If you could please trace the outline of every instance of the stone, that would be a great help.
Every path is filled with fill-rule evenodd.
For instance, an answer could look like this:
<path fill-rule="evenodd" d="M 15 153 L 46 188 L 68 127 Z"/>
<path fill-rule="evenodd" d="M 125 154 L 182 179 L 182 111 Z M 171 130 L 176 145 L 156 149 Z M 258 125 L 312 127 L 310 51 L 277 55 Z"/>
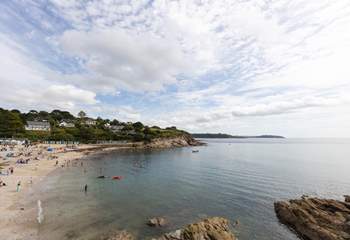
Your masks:
<path fill-rule="evenodd" d="M 148 220 L 147 225 L 153 227 L 163 227 L 166 223 L 165 219 L 161 217 L 154 217 L 156 218 L 152 218 Z"/>
<path fill-rule="evenodd" d="M 224 218 L 218 217 L 211 217 L 213 218 L 208 218 L 196 223 L 191 224 L 187 226 L 183 229 L 177 230 L 173 232 L 165 234 L 159 238 L 153 240 L 236 240 L 234 235 L 230 229 L 230 224 L 228 220 Z"/>
<path fill-rule="evenodd" d="M 316 240 L 343 240 L 350 239 L 350 228 L 348 224 L 348 220 L 350 216 L 350 203 L 336 200 L 307 197 L 302 197 L 304 198 L 294 200 L 274 202 L 274 206 L 276 214 L 280 222 L 296 232 L 301 239 Z"/>
<path fill-rule="evenodd" d="M 345 201 L 345 202 L 349 202 L 350 204 L 350 195 L 344 195 Z"/>

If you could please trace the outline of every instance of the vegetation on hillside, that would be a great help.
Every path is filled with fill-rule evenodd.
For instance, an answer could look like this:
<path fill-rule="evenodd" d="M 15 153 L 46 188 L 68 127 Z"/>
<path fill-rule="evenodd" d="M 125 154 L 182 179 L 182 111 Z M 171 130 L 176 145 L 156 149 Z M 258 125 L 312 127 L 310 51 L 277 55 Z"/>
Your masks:
<path fill-rule="evenodd" d="M 103 119 L 99 117 L 95 120 L 95 124 L 87 124 L 86 121 L 88 119 L 86 115 L 83 111 L 79 112 L 78 117 L 76 117 L 67 111 L 55 110 L 51 112 L 32 110 L 26 113 L 22 113 L 18 110 L 7 110 L 0 108 L 0 138 L 23 138 L 36 141 L 41 140 L 66 141 L 78 141 L 84 143 L 95 143 L 99 141 L 107 141 L 111 140 L 115 141 L 119 140 L 140 141 L 150 141 L 155 138 L 176 137 L 187 133 L 181 130 L 176 129 L 176 127 L 171 127 L 163 129 L 157 126 L 149 127 L 140 122 L 131 123 L 133 122 L 121 122 L 115 119 L 111 120 L 107 119 Z M 29 131 L 24 129 L 28 121 L 46 121 L 50 123 L 51 131 Z M 63 121 L 73 125 L 70 127 L 64 127 L 59 125 Z M 112 128 L 118 126 L 118 131 Z"/>

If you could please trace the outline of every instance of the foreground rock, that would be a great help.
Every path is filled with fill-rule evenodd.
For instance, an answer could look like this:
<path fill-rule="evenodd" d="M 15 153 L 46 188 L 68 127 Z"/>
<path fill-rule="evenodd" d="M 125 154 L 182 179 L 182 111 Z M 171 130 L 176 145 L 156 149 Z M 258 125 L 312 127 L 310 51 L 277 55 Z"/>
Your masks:
<path fill-rule="evenodd" d="M 303 239 L 312 240 L 350 240 L 350 203 L 335 200 L 303 197 L 301 199 L 295 200 L 276 202 L 274 205 L 276 214 L 280 222 L 292 229 Z"/>
<path fill-rule="evenodd" d="M 236 238 L 230 230 L 230 225 L 228 220 L 224 218 L 218 217 L 213 217 L 201 221 L 197 223 L 190 224 L 183 229 L 179 230 L 166 234 L 159 238 L 153 240 L 235 240 Z"/>
<path fill-rule="evenodd" d="M 152 218 L 148 220 L 147 225 L 153 227 L 161 227 L 165 226 L 166 222 L 164 218 L 158 217 L 154 218 Z"/>

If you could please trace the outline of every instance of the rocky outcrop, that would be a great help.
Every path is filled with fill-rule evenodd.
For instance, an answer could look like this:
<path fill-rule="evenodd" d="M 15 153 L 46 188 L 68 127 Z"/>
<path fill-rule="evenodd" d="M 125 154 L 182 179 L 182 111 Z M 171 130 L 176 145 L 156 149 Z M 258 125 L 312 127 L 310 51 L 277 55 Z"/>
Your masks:
<path fill-rule="evenodd" d="M 166 222 L 164 218 L 160 217 L 154 217 L 156 218 L 152 218 L 148 220 L 147 225 L 153 227 L 161 227 L 165 226 Z"/>
<path fill-rule="evenodd" d="M 168 138 L 158 138 L 154 139 L 149 143 L 148 143 L 144 146 L 147 148 L 164 148 L 179 147 L 192 146 L 196 146 L 205 145 L 205 144 L 201 142 L 194 139 L 194 138 L 187 134 L 184 134 L 179 136 Z"/>
<path fill-rule="evenodd" d="M 157 239 L 152 240 L 235 240 L 236 238 L 230 230 L 230 225 L 228 220 L 224 218 L 218 217 L 213 217 L 201 221 L 196 223 L 191 224 L 182 229 L 166 234 L 161 237 Z"/>
<path fill-rule="evenodd" d="M 301 199 L 276 202 L 274 205 L 276 214 L 280 222 L 292 229 L 303 239 L 312 240 L 350 240 L 350 203 L 336 200 L 302 197 Z"/>
<path fill-rule="evenodd" d="M 350 195 L 344 195 L 345 201 L 345 202 L 349 202 L 350 204 Z"/>

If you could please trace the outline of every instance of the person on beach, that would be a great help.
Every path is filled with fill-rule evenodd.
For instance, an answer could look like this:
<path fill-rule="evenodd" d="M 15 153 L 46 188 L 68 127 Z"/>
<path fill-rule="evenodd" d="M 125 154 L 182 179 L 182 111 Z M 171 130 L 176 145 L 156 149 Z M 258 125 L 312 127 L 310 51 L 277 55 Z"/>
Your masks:
<path fill-rule="evenodd" d="M 17 186 L 17 187 L 16 191 L 19 192 L 20 191 L 21 181 L 18 181 Z"/>
<path fill-rule="evenodd" d="M 5 186 L 6 186 L 6 184 L 1 178 L 0 180 L 0 187 Z"/>
<path fill-rule="evenodd" d="M 57 159 L 56 162 L 55 166 L 57 166 L 59 162 Z"/>
<path fill-rule="evenodd" d="M 87 193 L 87 191 L 88 185 L 86 183 L 84 187 L 84 192 Z"/>

